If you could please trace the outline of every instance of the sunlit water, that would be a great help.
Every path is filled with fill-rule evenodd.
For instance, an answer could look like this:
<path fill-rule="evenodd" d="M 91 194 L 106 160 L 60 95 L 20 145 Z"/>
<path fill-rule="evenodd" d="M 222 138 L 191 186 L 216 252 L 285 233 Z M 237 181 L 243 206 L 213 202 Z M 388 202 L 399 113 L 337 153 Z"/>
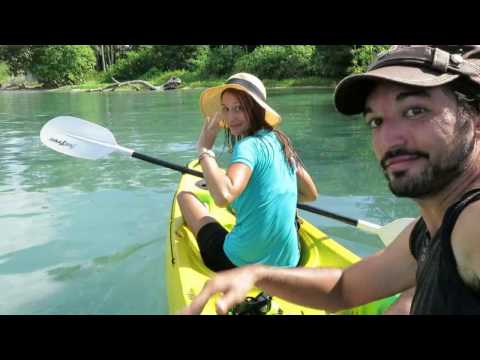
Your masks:
<path fill-rule="evenodd" d="M 0 94 L 0 314 L 163 314 L 167 312 L 164 272 L 164 253 L 170 207 L 179 177 L 177 172 L 116 154 L 105 160 L 90 161 L 65 156 L 46 148 L 39 140 L 40 129 L 50 119 L 59 115 L 71 115 L 95 122 L 110 129 L 121 145 L 183 166 L 196 155 L 195 146 L 201 125 L 198 101 L 200 89 L 159 93 L 70 93 L 6 92 Z M 369 131 L 362 122 L 343 119 L 333 108 L 331 91 L 314 89 L 270 90 L 270 103 L 283 117 L 284 121 L 281 127 L 290 137 L 322 194 L 313 205 L 339 214 L 383 224 L 400 217 L 417 216 L 417 210 L 409 200 L 399 200 L 391 195 L 371 151 Z M 341 223 L 302 211 L 303 216 L 360 256 L 366 256 L 381 248 L 380 240 Z M 223 136 L 218 139 L 215 150 L 224 166 L 230 156 L 223 148 Z"/>

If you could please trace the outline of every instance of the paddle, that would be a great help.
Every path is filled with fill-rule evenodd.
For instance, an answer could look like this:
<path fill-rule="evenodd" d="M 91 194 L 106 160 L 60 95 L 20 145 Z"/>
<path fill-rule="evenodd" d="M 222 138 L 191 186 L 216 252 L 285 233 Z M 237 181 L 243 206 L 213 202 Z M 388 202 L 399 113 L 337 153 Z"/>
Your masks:
<path fill-rule="evenodd" d="M 359 229 L 372 234 L 378 235 L 386 246 L 390 244 L 400 233 L 405 227 L 415 220 L 414 218 L 403 218 L 397 219 L 392 222 L 382 226 L 368 222 L 364 220 L 350 218 L 345 216 L 333 213 L 305 204 L 297 204 L 297 208 L 310 212 L 334 219 L 341 222 L 354 226 Z"/>
<path fill-rule="evenodd" d="M 185 167 L 174 164 L 139 153 L 131 149 L 118 145 L 114 137 L 110 130 L 101 126 L 75 117 L 67 116 L 60 116 L 52 119 L 43 126 L 40 133 L 40 138 L 43 144 L 52 149 L 70 156 L 87 159 L 95 160 L 106 157 L 113 152 L 118 152 L 148 162 L 178 171 L 184 173 L 203 178 L 203 173 Z M 406 218 L 398 219 L 386 225 L 382 226 L 370 223 L 366 221 L 354 219 L 323 210 L 309 205 L 302 204 L 298 204 L 297 208 L 313 213 L 339 221 L 356 227 L 362 230 L 379 236 L 386 246 L 414 219 L 410 218 Z"/>

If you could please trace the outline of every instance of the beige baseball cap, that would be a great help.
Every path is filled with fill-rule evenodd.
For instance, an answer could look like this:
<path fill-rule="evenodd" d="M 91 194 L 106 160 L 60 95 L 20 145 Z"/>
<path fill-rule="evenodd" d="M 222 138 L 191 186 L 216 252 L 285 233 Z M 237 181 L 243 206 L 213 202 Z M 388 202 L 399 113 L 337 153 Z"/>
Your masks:
<path fill-rule="evenodd" d="M 380 53 L 365 73 L 349 75 L 336 86 L 334 98 L 335 104 L 338 111 L 347 115 L 361 114 L 364 110 L 366 98 L 378 80 L 385 80 L 401 84 L 422 87 L 433 87 L 446 84 L 461 77 L 465 77 L 480 89 L 480 45 L 395 45 L 386 52 Z"/>

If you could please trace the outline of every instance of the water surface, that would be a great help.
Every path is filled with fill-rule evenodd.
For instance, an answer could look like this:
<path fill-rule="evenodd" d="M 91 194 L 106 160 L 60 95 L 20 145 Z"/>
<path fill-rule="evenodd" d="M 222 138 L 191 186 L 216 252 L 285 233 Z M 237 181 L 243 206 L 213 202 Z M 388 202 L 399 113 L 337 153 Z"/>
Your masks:
<path fill-rule="evenodd" d="M 97 123 L 111 129 L 119 144 L 167 161 L 185 166 L 196 154 L 195 145 L 201 126 L 201 118 L 198 106 L 199 89 L 158 93 L 138 93 L 134 92 L 98 93 L 0 92 L 0 301 L 0 314 L 163 314 L 167 312 L 164 273 L 164 256 L 168 219 L 172 198 L 180 175 L 168 169 L 119 155 L 96 161 L 73 158 L 55 152 L 42 145 L 39 139 L 40 128 L 51 118 L 61 115 L 71 115 Z M 416 216 L 418 212 L 411 201 L 397 199 L 390 193 L 370 148 L 370 134 L 363 121 L 347 121 L 333 109 L 331 91 L 315 89 L 270 90 L 270 103 L 283 117 L 282 129 L 289 135 L 320 190 L 320 196 L 313 205 L 333 212 L 381 224 L 403 217 Z M 380 240 L 341 223 L 302 211 L 303 216 L 358 255 L 366 256 L 381 248 Z M 230 155 L 223 148 L 223 137 L 219 137 L 215 149 L 223 165 L 227 164 Z"/>

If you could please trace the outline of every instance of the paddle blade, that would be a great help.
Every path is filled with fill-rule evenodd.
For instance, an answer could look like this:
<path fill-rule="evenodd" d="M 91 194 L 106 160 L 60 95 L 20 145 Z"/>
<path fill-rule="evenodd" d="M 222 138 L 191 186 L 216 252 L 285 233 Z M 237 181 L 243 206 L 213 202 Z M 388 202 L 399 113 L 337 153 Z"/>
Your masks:
<path fill-rule="evenodd" d="M 417 220 L 414 218 L 402 218 L 394 221 L 382 227 L 378 230 L 378 234 L 385 246 L 387 246 L 407 227 L 411 222 Z"/>
<path fill-rule="evenodd" d="M 105 157 L 115 150 L 118 146 L 112 133 L 107 129 L 99 125 L 77 118 L 69 116 L 60 116 L 52 119 L 43 126 L 40 133 L 40 138 L 43 144 L 52 149 L 70 156 L 81 158 L 94 160 Z"/>

